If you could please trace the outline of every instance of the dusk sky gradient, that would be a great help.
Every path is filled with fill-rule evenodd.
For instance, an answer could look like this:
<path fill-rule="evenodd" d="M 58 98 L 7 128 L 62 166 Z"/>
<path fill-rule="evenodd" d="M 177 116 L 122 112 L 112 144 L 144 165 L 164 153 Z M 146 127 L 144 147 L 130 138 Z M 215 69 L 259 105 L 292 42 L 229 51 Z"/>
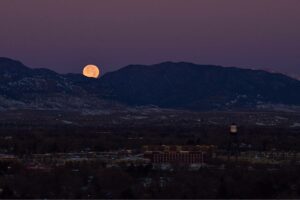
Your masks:
<path fill-rule="evenodd" d="M 130 64 L 152 64 L 167 61 L 183 61 L 201 64 L 212 64 L 262 69 L 280 72 L 300 77 L 300 0 L 106 0 L 0 0 L 0 57 L 8 57 L 19 60 L 28 66 L 49 68 L 61 73 L 80 72 L 85 64 L 95 64 L 100 66 L 105 73 Z"/>

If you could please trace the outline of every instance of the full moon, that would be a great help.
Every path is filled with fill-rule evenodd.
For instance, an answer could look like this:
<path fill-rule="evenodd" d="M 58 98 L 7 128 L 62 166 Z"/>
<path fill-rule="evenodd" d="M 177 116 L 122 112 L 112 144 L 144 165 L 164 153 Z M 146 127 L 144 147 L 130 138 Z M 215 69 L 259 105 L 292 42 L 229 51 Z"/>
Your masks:
<path fill-rule="evenodd" d="M 95 65 L 89 64 L 90 65 L 86 65 L 83 70 L 83 75 L 90 78 L 98 78 L 100 74 L 100 72 L 99 68 Z"/>

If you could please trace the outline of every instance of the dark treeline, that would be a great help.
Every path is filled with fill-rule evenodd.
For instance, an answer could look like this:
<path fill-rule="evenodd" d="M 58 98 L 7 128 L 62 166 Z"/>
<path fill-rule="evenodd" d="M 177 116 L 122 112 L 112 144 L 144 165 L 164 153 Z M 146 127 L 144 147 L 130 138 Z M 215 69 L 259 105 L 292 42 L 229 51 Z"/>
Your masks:
<path fill-rule="evenodd" d="M 228 127 L 224 126 L 208 126 L 184 128 L 168 127 L 137 128 L 127 127 L 119 127 L 106 129 L 94 127 L 84 127 L 63 126 L 59 127 L 31 129 L 18 127 L 14 128 L 1 128 L 0 133 L 0 152 L 11 153 L 19 155 L 30 153 L 46 153 L 82 151 L 87 149 L 90 151 L 100 151 L 117 150 L 122 148 L 131 149 L 140 149 L 143 145 L 160 144 L 171 144 L 186 145 L 209 144 L 216 145 L 221 149 L 227 147 L 228 137 Z M 240 142 L 251 146 L 252 150 L 269 150 L 274 149 L 288 151 L 300 151 L 300 138 L 298 129 L 274 128 L 240 127 L 238 136 Z"/>
<path fill-rule="evenodd" d="M 103 198 L 174 198 L 178 199 L 185 198 L 299 198 L 300 194 L 300 168 L 295 166 L 287 165 L 278 170 L 268 170 L 269 166 L 256 166 L 254 170 L 249 170 L 249 166 L 245 165 L 235 166 L 237 165 L 227 164 L 225 169 L 221 170 L 213 168 L 202 168 L 198 171 L 176 170 L 171 172 L 167 171 L 161 171 L 151 170 L 152 166 L 136 167 L 131 166 L 120 168 L 105 168 L 100 165 L 86 163 L 79 165 L 72 165 L 55 168 L 51 173 L 47 172 L 34 171 L 30 172 L 23 170 L 20 165 L 17 171 L 5 176 L 0 176 L 0 186 L 2 190 L 0 198 Z M 3 174 L 3 165 L 1 169 Z"/>

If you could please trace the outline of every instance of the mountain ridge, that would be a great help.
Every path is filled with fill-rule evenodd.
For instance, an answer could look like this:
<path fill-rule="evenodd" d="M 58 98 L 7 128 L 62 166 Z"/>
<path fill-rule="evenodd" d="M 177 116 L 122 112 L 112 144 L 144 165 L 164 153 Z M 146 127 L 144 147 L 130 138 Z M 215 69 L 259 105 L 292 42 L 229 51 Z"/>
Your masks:
<path fill-rule="evenodd" d="M 130 65 L 114 72 L 109 73 L 101 79 L 112 88 L 119 101 L 127 102 L 132 105 L 139 105 L 152 104 L 164 107 L 199 109 L 217 109 L 225 106 L 231 101 L 237 101 L 233 98 L 240 94 L 240 100 L 245 95 L 250 95 L 253 100 L 244 102 L 249 104 L 248 108 L 260 101 L 268 101 L 264 103 L 299 104 L 300 100 L 299 95 L 293 95 L 290 88 L 294 88 L 300 92 L 300 82 L 285 75 L 277 73 L 270 73 L 262 70 L 242 69 L 234 67 L 229 68 L 213 65 L 198 65 L 185 62 L 173 63 L 175 62 L 166 62 L 150 66 L 136 65 Z M 216 101 L 217 98 L 224 98 L 228 102 Z M 236 107 L 247 107 L 241 103 Z M 284 94 L 281 97 L 276 91 Z M 271 102 L 273 97 L 276 102 Z M 268 94 L 265 98 L 263 94 Z M 167 98 L 173 96 L 173 99 Z"/>
<path fill-rule="evenodd" d="M 20 62 L 7 58 L 0 58 L 0 108 L 6 109 L 24 107 L 25 104 L 28 108 L 67 109 L 67 108 L 78 109 L 86 108 L 93 109 L 102 109 L 104 105 L 111 105 L 111 102 L 117 102 L 121 105 L 134 106 L 145 106 L 152 105 L 164 108 L 178 109 L 205 110 L 256 109 L 265 105 L 271 105 L 280 104 L 290 106 L 300 106 L 300 81 L 279 73 L 272 73 L 261 70 L 245 69 L 234 67 L 224 67 L 216 65 L 198 65 L 193 63 L 183 62 L 165 62 L 153 65 L 129 65 L 115 71 L 107 73 L 98 79 L 89 79 L 80 74 L 60 74 L 48 69 L 43 68 L 33 69 L 26 66 Z M 18 102 L 18 106 L 10 106 L 9 102 Z M 72 106 L 72 100 L 76 99 L 77 103 Z M 58 100 L 53 102 L 53 98 Z M 38 101 L 38 106 L 34 105 Z"/>

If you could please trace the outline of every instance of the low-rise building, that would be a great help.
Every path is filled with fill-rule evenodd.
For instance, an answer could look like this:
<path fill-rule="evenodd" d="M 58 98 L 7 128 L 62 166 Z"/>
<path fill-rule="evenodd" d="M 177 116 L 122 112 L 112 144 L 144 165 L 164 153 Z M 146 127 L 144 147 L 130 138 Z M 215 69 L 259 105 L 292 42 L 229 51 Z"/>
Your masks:
<path fill-rule="evenodd" d="M 212 145 L 201 145 L 189 146 L 169 145 L 163 145 L 159 146 L 145 146 L 143 147 L 144 153 L 144 157 L 150 159 L 153 164 L 162 164 L 166 163 L 184 165 L 199 164 L 203 164 L 209 159 L 213 157 L 216 149 L 216 147 Z"/>

